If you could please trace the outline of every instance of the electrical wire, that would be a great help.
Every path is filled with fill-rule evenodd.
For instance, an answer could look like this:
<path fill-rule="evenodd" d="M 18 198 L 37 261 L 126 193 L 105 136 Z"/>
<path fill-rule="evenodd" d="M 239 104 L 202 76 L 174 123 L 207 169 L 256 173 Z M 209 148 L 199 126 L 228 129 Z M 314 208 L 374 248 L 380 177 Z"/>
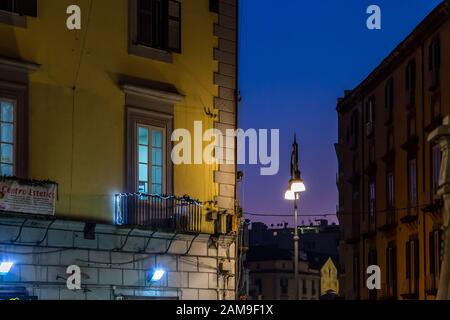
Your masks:
<path fill-rule="evenodd" d="M 304 214 L 302 213 L 298 214 L 302 217 L 327 217 L 341 215 L 356 215 L 358 214 L 363 215 L 367 215 L 373 212 L 365 211 L 339 211 L 339 213 L 329 214 L 314 214 L 310 213 Z M 398 212 L 426 208 L 430 205 L 420 205 L 418 206 L 412 206 L 400 208 L 396 208 L 379 210 L 374 210 L 373 213 L 383 213 Z M 294 214 L 264 214 L 260 213 L 244 212 L 244 215 L 248 216 L 263 217 L 294 217 Z"/>

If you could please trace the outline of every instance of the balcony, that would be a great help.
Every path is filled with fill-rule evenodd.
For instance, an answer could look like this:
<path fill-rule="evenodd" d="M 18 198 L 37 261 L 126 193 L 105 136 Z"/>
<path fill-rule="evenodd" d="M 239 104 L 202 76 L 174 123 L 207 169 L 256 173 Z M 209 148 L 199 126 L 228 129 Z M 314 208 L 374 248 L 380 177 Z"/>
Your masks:
<path fill-rule="evenodd" d="M 402 293 L 401 295 L 403 299 L 418 299 L 418 281 L 415 279 L 405 279 L 402 284 Z"/>
<path fill-rule="evenodd" d="M 381 300 L 396 300 L 396 290 L 395 285 L 392 284 L 382 283 L 382 287 L 380 297 L 381 295 Z"/>
<path fill-rule="evenodd" d="M 437 295 L 439 280 L 439 276 L 435 274 L 428 274 L 426 278 L 426 293 L 429 295 Z"/>
<path fill-rule="evenodd" d="M 119 194 L 114 198 L 116 199 L 115 208 L 115 220 L 118 225 L 133 226 L 138 226 L 154 230 L 169 232 L 186 233 L 201 233 L 201 222 L 203 206 L 200 202 L 187 197 L 179 198 L 172 196 L 166 197 L 158 195 L 142 194 Z"/>
<path fill-rule="evenodd" d="M 411 209 L 410 209 L 407 214 L 400 218 L 401 223 L 406 224 L 408 224 L 412 225 L 417 224 L 418 220 L 418 216 L 417 209 L 415 208 Z"/>
<path fill-rule="evenodd" d="M 368 221 L 365 222 L 364 225 L 363 237 L 366 239 L 370 239 L 375 237 L 376 235 L 376 220 L 375 213 L 371 213 L 368 217 Z"/>
<path fill-rule="evenodd" d="M 442 218 L 443 212 L 443 203 L 442 199 L 437 198 L 431 203 L 421 208 L 422 212 L 423 212 L 428 215 L 433 219 L 433 221 L 439 222 Z"/>
<path fill-rule="evenodd" d="M 397 226 L 397 222 L 395 209 L 391 209 L 393 210 L 388 210 L 385 214 L 385 224 L 379 227 L 378 230 L 382 232 L 388 233 L 395 230 Z"/>

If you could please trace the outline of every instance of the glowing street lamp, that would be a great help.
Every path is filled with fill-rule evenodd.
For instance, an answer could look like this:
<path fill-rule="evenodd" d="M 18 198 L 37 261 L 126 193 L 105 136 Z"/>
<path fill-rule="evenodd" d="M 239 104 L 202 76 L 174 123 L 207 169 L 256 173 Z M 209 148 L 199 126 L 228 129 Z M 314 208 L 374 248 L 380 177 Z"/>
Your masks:
<path fill-rule="evenodd" d="M 291 160 L 291 178 L 289 182 L 288 188 L 285 193 L 285 199 L 290 201 L 294 201 L 294 264 L 294 268 L 296 288 L 296 297 L 298 301 L 299 295 L 299 266 L 298 262 L 299 256 L 299 246 L 298 223 L 298 206 L 299 194 L 306 191 L 306 187 L 303 180 L 301 178 L 301 174 L 298 165 L 298 146 L 296 136 L 294 136 L 294 142 L 292 147 Z"/>

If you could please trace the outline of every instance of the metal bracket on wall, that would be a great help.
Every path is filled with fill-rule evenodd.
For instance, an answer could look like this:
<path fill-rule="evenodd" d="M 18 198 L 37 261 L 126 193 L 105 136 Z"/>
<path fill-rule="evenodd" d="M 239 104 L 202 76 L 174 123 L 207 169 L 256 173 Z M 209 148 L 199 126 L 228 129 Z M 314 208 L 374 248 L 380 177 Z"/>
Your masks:
<path fill-rule="evenodd" d="M 205 115 L 212 119 L 216 120 L 218 117 L 218 115 L 213 113 L 210 108 L 208 108 L 204 107 L 204 111 Z"/>

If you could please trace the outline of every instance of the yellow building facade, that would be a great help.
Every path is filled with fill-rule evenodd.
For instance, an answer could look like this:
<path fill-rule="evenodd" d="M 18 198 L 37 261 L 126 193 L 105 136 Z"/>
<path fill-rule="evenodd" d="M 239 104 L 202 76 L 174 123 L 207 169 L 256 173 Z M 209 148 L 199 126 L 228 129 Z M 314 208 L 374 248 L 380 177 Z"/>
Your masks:
<path fill-rule="evenodd" d="M 174 105 L 173 118 L 174 128 L 186 128 L 194 135 L 194 121 L 201 121 L 205 130 L 214 127 L 215 121 L 204 113 L 205 108 L 216 112 L 214 98 L 219 96 L 219 88 L 214 82 L 214 73 L 218 72 L 219 64 L 214 55 L 214 49 L 219 47 L 218 37 L 214 35 L 214 25 L 218 20 L 217 15 L 209 11 L 208 1 L 189 1 L 182 4 L 182 54 L 172 53 L 172 63 L 131 54 L 129 48 L 129 1 L 76 1 L 81 10 L 81 30 L 67 30 L 66 20 L 69 16 L 65 11 L 74 1 L 38 1 L 38 17 L 26 17 L 26 27 L 0 24 L 1 50 L 2 56 L 39 65 L 29 76 L 29 173 L 27 178 L 56 181 L 59 185 L 59 198 L 56 211 L 60 218 L 85 219 L 103 222 L 112 222 L 114 215 L 114 194 L 126 191 L 126 143 L 125 139 L 126 123 L 126 93 L 121 86 L 125 78 L 135 78 L 137 82 L 144 80 L 173 85 L 180 98 Z M 214 180 L 215 165 L 175 165 L 173 176 L 173 193 L 180 196 L 187 195 L 203 202 L 215 200 L 219 194 L 218 184 Z"/>
<path fill-rule="evenodd" d="M 171 135 L 178 129 L 187 130 L 192 136 L 192 150 L 197 137 L 194 128 L 196 122 L 205 130 L 215 128 L 220 130 L 235 129 L 237 125 L 237 0 L 209 0 L 122 0 L 38 1 L 12 0 L 1 3 L 0 11 L 0 99 L 5 110 L 13 106 L 18 120 L 14 124 L 13 155 L 2 155 L 2 174 L 27 180 L 52 181 L 58 184 L 55 217 L 59 219 L 109 225 L 120 224 L 159 230 L 160 222 L 147 224 L 149 217 L 138 216 L 147 213 L 133 208 L 144 201 L 135 194 L 158 195 L 159 207 L 171 219 L 178 212 L 163 201 L 180 201 L 181 206 L 197 205 L 196 227 L 191 229 L 192 221 L 173 222 L 170 228 L 175 234 L 186 232 L 209 236 L 232 235 L 237 224 L 235 195 L 236 166 L 203 163 L 173 165 L 170 152 L 176 143 L 171 141 Z M 121 198 L 133 197 L 119 205 Z M 79 17 L 81 22 L 80 29 L 75 28 Z M 203 148 L 211 142 L 203 141 Z M 154 201 L 152 196 L 145 201 Z"/>

